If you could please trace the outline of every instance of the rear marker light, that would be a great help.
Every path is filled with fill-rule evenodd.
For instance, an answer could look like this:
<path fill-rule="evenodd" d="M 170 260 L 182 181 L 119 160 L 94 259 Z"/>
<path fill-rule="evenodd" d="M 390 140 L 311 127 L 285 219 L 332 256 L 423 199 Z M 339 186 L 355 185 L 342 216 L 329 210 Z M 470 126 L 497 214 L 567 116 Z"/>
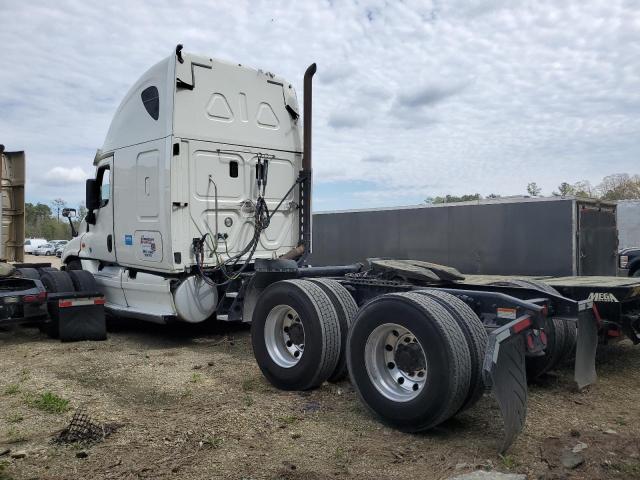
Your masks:
<path fill-rule="evenodd" d="M 621 268 L 627 268 L 628 264 L 628 256 L 626 255 L 622 255 L 619 257 L 620 267 Z"/>
<path fill-rule="evenodd" d="M 598 326 L 601 326 L 602 324 L 602 319 L 599 313 L 599 311 L 595 303 L 592 306 L 593 311 L 596 319 L 597 321 Z"/>
<path fill-rule="evenodd" d="M 530 334 L 526 336 L 528 349 L 531 351 L 534 349 L 534 341 L 533 336 L 534 335 Z"/>
<path fill-rule="evenodd" d="M 515 324 L 512 328 L 513 332 L 517 334 L 518 333 L 529 327 L 532 323 L 530 318 L 528 317 L 524 319 Z"/>

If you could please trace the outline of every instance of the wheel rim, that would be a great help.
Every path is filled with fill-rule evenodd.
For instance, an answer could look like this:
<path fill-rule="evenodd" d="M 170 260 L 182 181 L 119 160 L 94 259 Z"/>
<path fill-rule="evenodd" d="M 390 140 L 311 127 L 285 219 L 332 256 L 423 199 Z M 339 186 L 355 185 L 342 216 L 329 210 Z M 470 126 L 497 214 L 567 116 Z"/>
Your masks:
<path fill-rule="evenodd" d="M 372 331 L 367 340 L 365 347 L 365 365 L 370 379 L 378 391 L 388 399 L 399 402 L 409 401 L 417 397 L 424 388 L 427 376 L 427 364 L 425 352 L 414 334 L 406 328 L 396 324 L 382 324 Z"/>
<path fill-rule="evenodd" d="M 266 319 L 264 333 L 265 344 L 268 352 L 271 358 L 275 363 L 284 368 L 290 368 L 296 365 L 303 356 L 305 344 L 305 336 L 304 327 L 297 312 L 288 305 L 279 305 L 272 308 L 268 314 Z"/>

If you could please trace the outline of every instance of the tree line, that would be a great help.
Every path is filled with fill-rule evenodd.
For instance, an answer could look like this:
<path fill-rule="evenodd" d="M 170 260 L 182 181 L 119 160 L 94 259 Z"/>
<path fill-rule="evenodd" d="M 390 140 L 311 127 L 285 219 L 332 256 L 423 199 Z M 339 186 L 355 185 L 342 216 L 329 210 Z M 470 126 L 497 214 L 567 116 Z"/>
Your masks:
<path fill-rule="evenodd" d="M 63 217 L 62 213 L 63 209 L 67 207 L 67 203 L 62 199 L 59 198 L 52 201 L 50 205 L 42 203 L 25 203 L 25 238 L 44 238 L 48 240 L 61 239 L 71 239 L 71 230 L 67 218 Z M 86 213 L 86 209 L 82 203 L 77 209 L 78 216 L 74 220 L 74 224 L 77 230 L 80 221 Z"/>
<path fill-rule="evenodd" d="M 594 186 L 588 181 L 584 180 L 573 183 L 563 182 L 558 185 L 557 190 L 553 190 L 550 196 L 572 196 L 584 198 L 591 198 L 611 201 L 633 199 L 640 199 L 640 174 L 630 175 L 626 173 L 620 173 L 604 177 L 600 183 Z M 486 197 L 484 197 L 478 193 L 473 194 L 467 194 L 459 196 L 451 195 L 429 197 L 424 201 L 429 204 L 440 204 L 479 200 L 484 198 L 489 199 L 501 198 L 500 194 L 491 194 Z M 544 196 L 541 188 L 534 181 L 527 184 L 526 193 L 530 196 L 535 197 Z"/>

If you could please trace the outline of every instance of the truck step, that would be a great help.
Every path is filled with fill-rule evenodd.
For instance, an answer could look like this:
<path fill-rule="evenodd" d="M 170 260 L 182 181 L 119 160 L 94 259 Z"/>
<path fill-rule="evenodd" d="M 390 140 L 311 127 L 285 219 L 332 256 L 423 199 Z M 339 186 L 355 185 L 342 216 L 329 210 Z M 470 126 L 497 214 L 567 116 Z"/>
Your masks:
<path fill-rule="evenodd" d="M 225 293 L 225 297 L 230 298 L 236 298 L 238 296 L 238 292 L 236 291 L 229 291 Z"/>
<path fill-rule="evenodd" d="M 220 314 L 216 317 L 218 321 L 228 321 L 228 315 L 224 314 Z"/>

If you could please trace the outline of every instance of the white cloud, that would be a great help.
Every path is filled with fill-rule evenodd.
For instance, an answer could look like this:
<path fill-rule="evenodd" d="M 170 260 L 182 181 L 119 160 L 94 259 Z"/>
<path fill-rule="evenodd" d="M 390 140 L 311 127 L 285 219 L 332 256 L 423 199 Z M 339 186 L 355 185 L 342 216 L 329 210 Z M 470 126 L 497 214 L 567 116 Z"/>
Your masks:
<path fill-rule="evenodd" d="M 78 184 L 84 185 L 87 178 L 91 175 L 87 173 L 81 167 L 74 167 L 69 168 L 65 167 L 57 166 L 42 174 L 37 182 L 38 183 L 47 186 L 74 187 Z"/>
<path fill-rule="evenodd" d="M 12 19 L 0 29 L 2 75 L 0 79 L 0 143 L 27 151 L 28 175 L 50 171 L 52 164 L 68 170 L 31 179 L 27 197 L 45 200 L 65 195 L 73 203 L 83 199 L 83 185 L 62 180 L 78 167 L 89 173 L 94 150 L 101 145 L 112 115 L 125 92 L 148 67 L 171 53 L 177 43 L 184 43 L 185 50 L 235 61 L 279 74 L 290 80 L 302 96 L 302 74 L 309 63 L 318 62 L 318 72 L 314 95 L 314 170 L 317 181 L 366 181 L 380 186 L 379 202 L 412 187 L 423 196 L 474 192 L 510 194 L 524 193 L 527 182 L 536 181 L 547 194 L 561 182 L 586 179 L 596 184 L 603 176 L 616 171 L 638 172 L 640 137 L 640 11 L 634 3 L 617 0 L 527 2 L 494 0 L 484 2 L 408 0 L 402 3 L 379 0 L 324 2 L 249 1 L 215 2 L 200 0 L 164 3 L 117 0 L 105 3 L 32 1 L 28 2 L 0 2 L 0 17 Z M 394 162 L 366 162 L 382 155 L 394 156 Z"/>

